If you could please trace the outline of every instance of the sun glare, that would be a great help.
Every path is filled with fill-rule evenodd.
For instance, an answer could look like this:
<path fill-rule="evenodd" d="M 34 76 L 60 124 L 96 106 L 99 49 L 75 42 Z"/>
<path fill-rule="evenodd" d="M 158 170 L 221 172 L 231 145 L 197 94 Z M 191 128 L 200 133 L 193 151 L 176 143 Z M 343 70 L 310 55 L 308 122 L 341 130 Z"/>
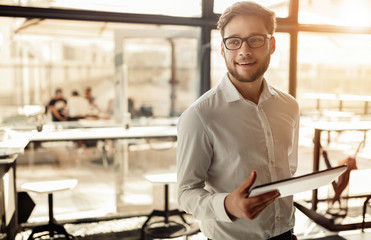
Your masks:
<path fill-rule="evenodd" d="M 119 1 L 115 0 L 81 0 L 77 1 L 73 0 L 56 0 L 52 3 L 54 7 L 85 9 L 105 11 L 122 12 L 134 13 L 153 14 L 163 14 L 175 16 L 197 16 L 201 14 L 201 0 L 155 0 L 157 1 L 149 0 L 136 0 L 138 1 L 123 0 Z"/>
<path fill-rule="evenodd" d="M 360 1 L 356 3 L 353 1 L 345 1 L 345 2 L 341 7 L 339 13 L 341 17 L 341 21 L 340 25 L 356 27 L 361 27 L 368 26 L 370 23 L 366 20 L 369 18 L 367 10 L 369 6 L 365 6 L 364 2 Z"/>

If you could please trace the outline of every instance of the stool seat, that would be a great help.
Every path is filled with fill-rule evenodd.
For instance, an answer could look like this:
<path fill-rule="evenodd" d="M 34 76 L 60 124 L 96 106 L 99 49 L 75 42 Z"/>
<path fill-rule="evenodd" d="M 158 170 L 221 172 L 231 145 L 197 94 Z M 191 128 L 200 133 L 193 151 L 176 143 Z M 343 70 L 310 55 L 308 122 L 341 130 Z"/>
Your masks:
<path fill-rule="evenodd" d="M 177 179 L 177 177 L 176 173 L 166 173 L 162 174 L 156 174 L 146 175 L 145 178 L 149 181 L 153 183 L 176 183 Z"/>
<path fill-rule="evenodd" d="M 34 182 L 24 183 L 21 187 L 23 190 L 28 191 L 39 193 L 53 193 L 59 191 L 70 190 L 76 187 L 78 180 L 76 179 L 68 179 L 66 180 L 56 180 L 46 181 Z"/>
<path fill-rule="evenodd" d="M 47 193 L 48 195 L 49 220 L 48 224 L 37 226 L 33 228 L 28 240 L 41 239 L 45 239 L 45 236 L 49 236 L 51 240 L 52 239 L 56 239 L 56 237 L 61 236 L 65 239 L 74 239 L 74 237 L 68 233 L 62 225 L 58 224 L 54 218 L 53 209 L 53 193 L 58 191 L 69 190 L 73 189 L 77 184 L 77 179 L 69 179 L 65 180 L 58 180 L 35 182 L 26 183 L 21 186 L 22 190 L 38 193 Z"/>

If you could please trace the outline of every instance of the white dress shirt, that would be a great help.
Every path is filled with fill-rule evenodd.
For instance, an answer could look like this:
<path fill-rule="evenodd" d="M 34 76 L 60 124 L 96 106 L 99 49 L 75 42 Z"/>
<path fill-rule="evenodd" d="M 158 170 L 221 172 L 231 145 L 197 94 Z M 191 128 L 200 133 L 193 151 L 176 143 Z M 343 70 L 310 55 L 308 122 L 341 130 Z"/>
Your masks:
<path fill-rule="evenodd" d="M 178 123 L 177 167 L 178 201 L 181 207 L 200 221 L 201 230 L 205 236 L 214 240 L 267 239 L 281 234 L 293 228 L 295 220 L 294 216 L 293 197 L 280 198 L 270 205 L 254 220 L 244 219 L 231 220 L 225 211 L 224 202 L 226 196 L 242 184 L 250 175 L 254 169 L 257 173 L 257 178 L 253 186 L 291 177 L 295 172 L 297 167 L 297 158 L 299 119 L 299 108 L 295 98 L 271 86 L 264 80 L 264 86 L 257 105 L 243 98 L 231 82 L 226 74 L 223 80 L 214 88 L 210 90 L 193 103 L 181 116 Z"/>
<path fill-rule="evenodd" d="M 86 117 L 88 114 L 90 109 L 90 105 L 88 100 L 84 97 L 76 96 L 72 96 L 68 99 L 67 103 L 69 112 L 69 117 Z"/>

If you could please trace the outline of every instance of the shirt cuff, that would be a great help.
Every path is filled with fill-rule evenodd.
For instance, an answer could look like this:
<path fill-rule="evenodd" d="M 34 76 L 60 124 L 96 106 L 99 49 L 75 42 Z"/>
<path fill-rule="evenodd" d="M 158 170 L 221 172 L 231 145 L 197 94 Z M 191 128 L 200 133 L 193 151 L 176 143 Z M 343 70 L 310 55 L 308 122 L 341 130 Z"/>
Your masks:
<path fill-rule="evenodd" d="M 217 221 L 228 222 L 232 222 L 225 209 L 224 202 L 229 193 L 218 193 L 220 194 L 215 194 L 215 195 L 212 202 L 216 218 Z"/>

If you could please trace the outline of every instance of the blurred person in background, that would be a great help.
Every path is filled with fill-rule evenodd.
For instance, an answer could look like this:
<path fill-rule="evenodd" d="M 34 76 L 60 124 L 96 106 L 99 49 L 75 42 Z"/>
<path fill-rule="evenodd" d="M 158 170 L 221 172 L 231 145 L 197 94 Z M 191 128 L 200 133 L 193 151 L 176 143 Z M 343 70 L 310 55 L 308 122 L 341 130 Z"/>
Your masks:
<path fill-rule="evenodd" d="M 55 91 L 55 95 L 50 101 L 48 104 L 48 109 L 50 110 L 52 117 L 52 121 L 67 121 L 68 119 L 68 115 L 67 100 L 64 98 L 63 94 L 63 90 L 61 88 L 57 88 Z"/>
<path fill-rule="evenodd" d="M 95 97 L 92 95 L 92 91 L 91 87 L 86 87 L 85 92 L 85 97 L 88 101 L 90 105 L 90 115 L 95 116 L 99 115 L 100 109 L 96 103 L 95 101 Z"/>
<path fill-rule="evenodd" d="M 68 109 L 68 116 L 69 116 L 68 120 L 71 121 L 76 121 L 80 119 L 84 119 L 89 114 L 89 110 L 90 106 L 89 101 L 85 98 L 79 95 L 78 90 L 73 90 L 72 95 L 68 100 L 68 105 L 67 103 Z"/>

